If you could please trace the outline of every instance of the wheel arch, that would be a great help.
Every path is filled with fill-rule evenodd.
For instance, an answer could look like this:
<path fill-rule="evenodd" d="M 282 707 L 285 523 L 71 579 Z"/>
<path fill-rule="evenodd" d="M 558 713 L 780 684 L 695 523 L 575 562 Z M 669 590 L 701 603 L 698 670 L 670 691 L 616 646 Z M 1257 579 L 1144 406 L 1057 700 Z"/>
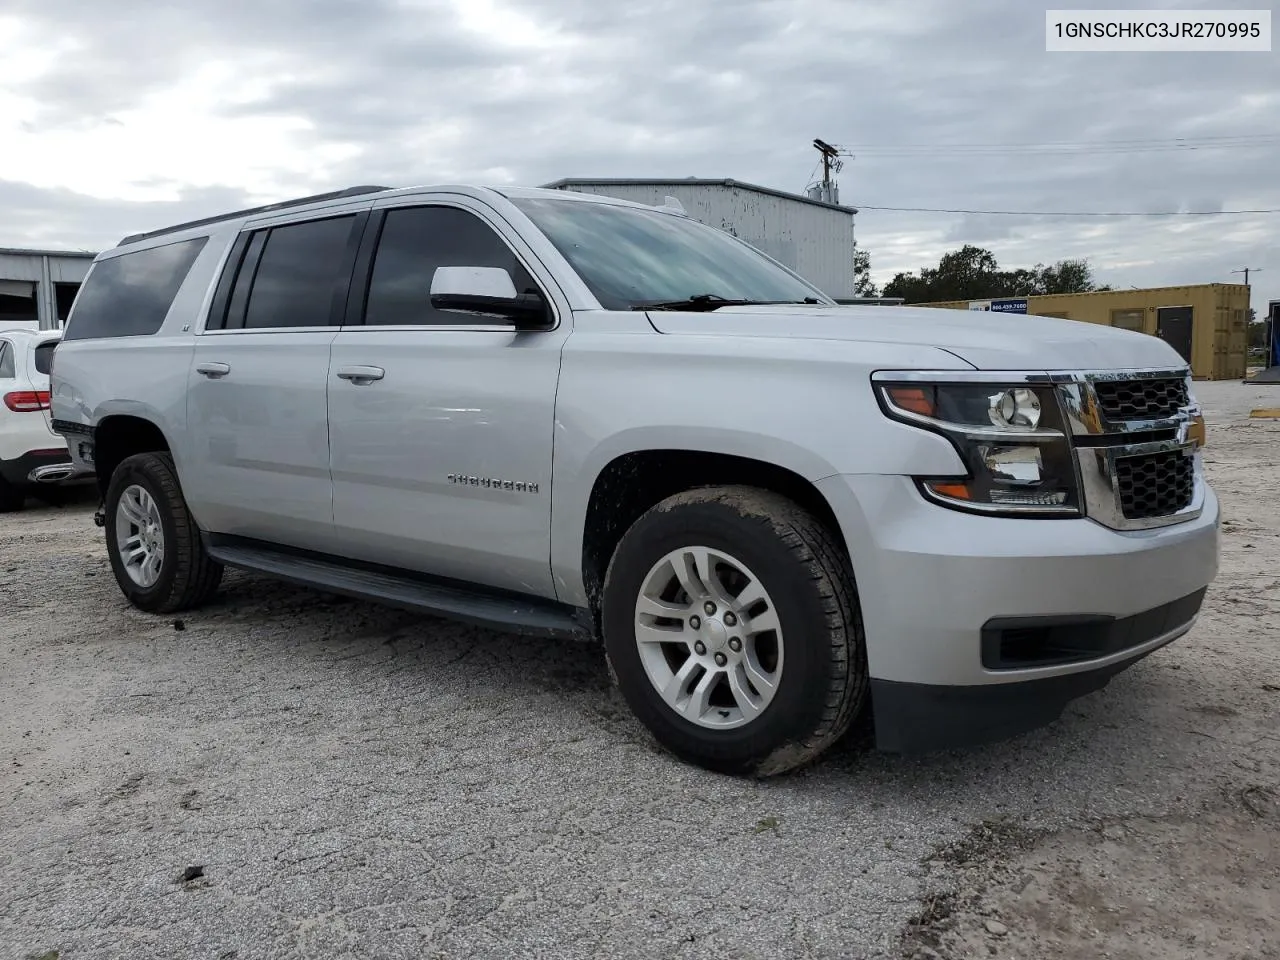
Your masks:
<path fill-rule="evenodd" d="M 603 578 L 613 552 L 626 530 L 649 509 L 673 494 L 702 487 L 742 484 L 782 494 L 815 516 L 848 557 L 849 551 L 834 510 L 815 482 L 793 467 L 737 453 L 703 449 L 666 446 L 628 451 L 611 457 L 595 474 L 581 514 L 575 565 L 581 576 L 582 602 L 598 616 Z"/>
<path fill-rule="evenodd" d="M 173 456 L 173 447 L 162 428 L 151 417 L 132 412 L 110 413 L 100 419 L 94 429 L 94 464 L 99 490 L 104 497 L 113 474 L 122 461 L 135 454 L 147 452 L 166 452 Z"/>

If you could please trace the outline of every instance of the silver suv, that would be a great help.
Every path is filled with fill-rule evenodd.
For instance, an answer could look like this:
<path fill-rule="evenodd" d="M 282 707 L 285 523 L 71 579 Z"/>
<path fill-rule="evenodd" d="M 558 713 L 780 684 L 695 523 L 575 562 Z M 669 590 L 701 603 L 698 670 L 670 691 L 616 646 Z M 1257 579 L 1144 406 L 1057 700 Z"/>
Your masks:
<path fill-rule="evenodd" d="M 536 636 L 602 639 L 612 674 L 636 716 L 676 755 L 715 770 L 762 775 L 793 768 L 820 754 L 869 704 L 880 748 L 913 752 L 1005 737 L 1053 721 L 1068 702 L 1191 628 L 1218 565 L 1218 504 L 1201 471 L 1202 421 L 1184 358 L 1154 337 L 1064 320 L 926 309 L 842 306 L 755 248 L 671 209 L 538 189 L 449 187 L 353 189 L 128 237 L 95 260 L 53 359 L 52 414 L 79 471 L 97 473 L 109 559 L 125 597 L 146 612 L 192 609 L 214 594 L 224 565 Z"/>

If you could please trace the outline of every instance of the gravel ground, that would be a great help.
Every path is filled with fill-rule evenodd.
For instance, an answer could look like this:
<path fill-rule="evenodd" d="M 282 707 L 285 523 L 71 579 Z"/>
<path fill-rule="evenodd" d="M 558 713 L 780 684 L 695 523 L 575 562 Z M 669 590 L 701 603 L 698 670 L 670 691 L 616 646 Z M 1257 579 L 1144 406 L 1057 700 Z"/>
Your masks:
<path fill-rule="evenodd" d="M 494 634 L 230 573 L 215 605 L 176 622 L 127 609 L 111 576 L 89 503 L 0 517 L 0 956 L 81 958 L 688 957 L 1102 956 L 1098 916 L 1143 925 L 1151 945 L 1179 944 L 1183 953 L 1140 950 L 1132 956 L 1232 956 L 1193 937 L 1237 936 L 1240 951 L 1280 941 L 1273 800 L 1280 788 L 1280 510 L 1275 483 L 1280 422 L 1247 419 L 1249 408 L 1280 402 L 1280 387 L 1198 384 L 1210 417 L 1209 469 L 1227 511 L 1222 572 L 1196 630 L 1072 707 L 1057 725 L 1005 744 L 911 760 L 869 752 L 864 728 L 809 771 L 764 782 L 734 781 L 679 764 L 655 748 L 610 689 L 602 656 L 592 648 Z M 1220 926 L 1190 926 L 1218 910 Z M 1141 913 L 1157 890 L 1163 910 Z"/>

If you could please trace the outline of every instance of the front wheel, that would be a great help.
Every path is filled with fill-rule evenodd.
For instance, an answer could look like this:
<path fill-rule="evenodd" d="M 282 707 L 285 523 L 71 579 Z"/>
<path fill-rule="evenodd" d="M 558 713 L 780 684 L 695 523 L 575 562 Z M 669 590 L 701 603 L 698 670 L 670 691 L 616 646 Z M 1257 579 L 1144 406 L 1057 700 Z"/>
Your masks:
<path fill-rule="evenodd" d="M 198 528 L 184 501 L 170 454 L 151 451 L 128 457 L 117 466 L 108 487 L 104 507 L 106 540 L 112 570 L 123 593 L 133 605 L 148 612 L 168 613 L 197 607 L 212 596 L 221 580 L 222 567 L 206 553 Z"/>
<path fill-rule="evenodd" d="M 647 512 L 624 534 L 607 571 L 602 608 L 604 639 L 613 674 L 632 710 L 663 745 L 685 760 L 724 773 L 772 775 L 810 762 L 845 732 L 866 698 L 867 680 L 862 632 L 852 571 L 831 533 L 809 513 L 781 495 L 744 486 L 697 489 L 670 497 Z"/>

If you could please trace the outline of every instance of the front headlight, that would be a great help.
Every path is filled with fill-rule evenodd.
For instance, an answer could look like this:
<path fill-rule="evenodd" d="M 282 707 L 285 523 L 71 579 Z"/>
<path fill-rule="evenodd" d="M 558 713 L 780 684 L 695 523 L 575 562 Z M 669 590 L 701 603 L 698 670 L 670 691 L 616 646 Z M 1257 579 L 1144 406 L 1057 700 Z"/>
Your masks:
<path fill-rule="evenodd" d="M 966 476 L 915 478 L 922 492 L 931 500 L 957 509 L 987 514 L 1045 517 L 1079 517 L 1080 503 L 1076 471 L 1060 407 L 1051 385 L 992 383 L 955 383 L 885 382 L 877 384 L 878 397 L 886 414 L 893 419 L 945 435 L 954 445 L 967 469 Z"/>

